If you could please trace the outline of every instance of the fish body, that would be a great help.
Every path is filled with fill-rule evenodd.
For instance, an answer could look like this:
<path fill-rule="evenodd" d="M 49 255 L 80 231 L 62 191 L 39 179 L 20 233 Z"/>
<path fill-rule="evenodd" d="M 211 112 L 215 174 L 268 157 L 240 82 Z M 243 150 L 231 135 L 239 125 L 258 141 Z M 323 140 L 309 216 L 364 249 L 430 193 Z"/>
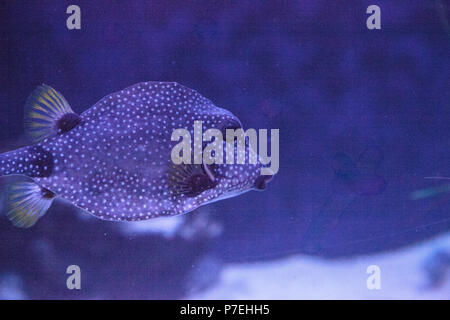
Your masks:
<path fill-rule="evenodd" d="M 251 164 L 224 164 L 218 165 L 190 164 L 174 165 L 171 159 L 171 150 L 178 141 L 171 141 L 172 131 L 181 128 L 187 129 L 194 137 L 194 121 L 202 121 L 204 129 L 213 128 L 223 131 L 228 128 L 242 128 L 241 123 L 237 117 L 227 110 L 217 107 L 209 100 L 193 90 L 174 82 L 147 82 L 136 84 L 105 97 L 79 116 L 75 114 L 62 96 L 53 88 L 46 86 L 37 88 L 27 102 L 26 113 L 27 119 L 26 126 L 28 134 L 37 141 L 35 145 L 0 155 L 0 174 L 23 174 L 31 177 L 34 181 L 10 190 L 9 218 L 18 226 L 31 226 L 48 208 L 48 202 L 31 217 L 26 213 L 36 200 L 37 189 L 42 200 L 60 197 L 101 219 L 119 221 L 133 221 L 186 213 L 204 204 L 237 195 L 255 188 L 255 181 L 261 181 L 260 175 L 261 163 Z"/>

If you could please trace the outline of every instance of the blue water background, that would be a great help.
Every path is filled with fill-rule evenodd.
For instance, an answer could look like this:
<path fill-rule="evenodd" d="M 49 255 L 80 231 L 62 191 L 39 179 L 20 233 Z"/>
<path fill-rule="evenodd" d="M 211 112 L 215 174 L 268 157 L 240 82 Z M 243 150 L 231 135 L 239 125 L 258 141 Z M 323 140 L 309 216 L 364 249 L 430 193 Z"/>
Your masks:
<path fill-rule="evenodd" d="M 444 1 L 375 1 L 382 9 L 382 30 L 367 30 L 365 10 L 372 1 L 303 1 L 1 1 L 0 6 L 0 150 L 4 151 L 28 144 L 23 135 L 23 105 L 29 94 L 39 84 L 46 83 L 60 91 L 79 114 L 106 95 L 140 81 L 175 81 L 197 90 L 218 105 L 231 111 L 240 118 L 246 128 L 280 128 L 280 171 L 264 192 L 253 192 L 208 206 L 187 216 L 185 223 L 195 224 L 195 214 L 206 217 L 208 227 L 194 227 L 200 230 L 190 237 L 124 232 L 120 224 L 87 218 L 68 204 L 58 203 L 32 229 L 14 229 L 5 218 L 0 219 L 0 276 L 19 283 L 20 293 L 11 296 L 21 298 L 180 298 L 186 295 L 188 276 L 204 257 L 213 257 L 217 269 L 226 264 L 277 259 L 300 253 L 332 259 L 378 253 L 415 244 L 449 231 L 449 193 L 414 201 L 410 196 L 416 190 L 442 185 L 445 181 L 424 179 L 429 176 L 450 176 L 450 92 L 449 88 L 450 46 L 449 3 Z M 83 269 L 83 290 L 75 292 L 65 289 L 65 268 L 73 263 Z M 82 15 L 82 30 L 69 31 L 66 27 L 66 7 L 78 3 Z M 210 233 L 211 225 L 221 231 Z"/>

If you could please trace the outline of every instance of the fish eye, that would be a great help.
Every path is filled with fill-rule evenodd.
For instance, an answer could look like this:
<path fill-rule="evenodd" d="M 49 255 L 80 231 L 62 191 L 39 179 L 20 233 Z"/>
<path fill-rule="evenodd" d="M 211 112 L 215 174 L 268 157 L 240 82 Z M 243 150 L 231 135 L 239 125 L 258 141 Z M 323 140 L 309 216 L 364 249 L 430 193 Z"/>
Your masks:
<path fill-rule="evenodd" d="M 230 125 L 226 127 L 225 128 L 224 130 L 226 131 L 227 129 L 236 130 L 241 128 L 241 126 L 235 125 Z"/>
<path fill-rule="evenodd" d="M 222 131 L 223 136 L 226 137 L 226 131 L 229 129 L 235 131 L 242 128 L 241 126 L 235 125 L 229 125 L 225 127 Z"/>
<path fill-rule="evenodd" d="M 242 126 L 239 121 L 232 119 L 228 120 L 223 124 L 222 127 L 221 131 L 223 136 L 225 137 L 226 135 L 226 131 L 227 129 L 234 130 L 241 129 L 242 127 Z"/>

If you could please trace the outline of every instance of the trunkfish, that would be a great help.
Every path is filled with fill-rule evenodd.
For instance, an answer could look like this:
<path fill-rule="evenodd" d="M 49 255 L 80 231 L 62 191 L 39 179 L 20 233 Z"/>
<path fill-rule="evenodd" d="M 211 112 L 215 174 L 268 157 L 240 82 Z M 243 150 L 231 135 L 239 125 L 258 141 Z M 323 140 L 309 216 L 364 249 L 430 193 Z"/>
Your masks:
<path fill-rule="evenodd" d="M 202 121 L 204 127 L 221 130 L 242 128 L 240 120 L 230 112 L 216 106 L 209 100 L 193 90 L 174 82 L 146 82 L 133 85 L 103 98 L 80 115 L 76 114 L 66 100 L 58 91 L 47 85 L 38 86 L 25 103 L 25 132 L 33 144 L 13 151 L 0 154 L 0 175 L 20 175 L 19 179 L 6 185 L 5 208 L 8 219 L 16 226 L 26 228 L 31 226 L 46 213 L 55 198 L 62 198 L 100 219 L 116 221 L 135 221 L 187 213 L 202 205 L 241 194 L 250 190 L 264 189 L 271 175 L 260 175 L 261 163 L 251 164 L 174 164 L 171 160 L 171 151 L 176 142 L 170 140 L 174 129 L 183 128 L 193 133 L 194 121 Z"/>

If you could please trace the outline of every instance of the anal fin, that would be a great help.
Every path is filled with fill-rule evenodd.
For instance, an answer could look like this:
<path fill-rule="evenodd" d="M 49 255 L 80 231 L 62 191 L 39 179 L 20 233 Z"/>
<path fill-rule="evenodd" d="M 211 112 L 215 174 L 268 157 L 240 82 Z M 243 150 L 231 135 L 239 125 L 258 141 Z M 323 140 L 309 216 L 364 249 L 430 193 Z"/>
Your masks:
<path fill-rule="evenodd" d="M 58 91 L 47 85 L 42 85 L 35 89 L 27 100 L 25 107 L 25 129 L 26 133 L 31 140 L 36 143 L 41 141 L 47 138 L 61 134 L 70 130 L 76 126 L 81 122 L 81 118 L 76 113 L 75 114 L 66 100 Z"/>
<path fill-rule="evenodd" d="M 6 201 L 6 215 L 11 222 L 17 227 L 24 228 L 28 228 L 34 225 L 40 217 L 44 215 L 49 208 L 56 195 L 52 192 L 39 186 L 35 182 L 21 181 L 19 182 L 15 182 L 9 185 L 7 189 L 5 201 Z"/>

